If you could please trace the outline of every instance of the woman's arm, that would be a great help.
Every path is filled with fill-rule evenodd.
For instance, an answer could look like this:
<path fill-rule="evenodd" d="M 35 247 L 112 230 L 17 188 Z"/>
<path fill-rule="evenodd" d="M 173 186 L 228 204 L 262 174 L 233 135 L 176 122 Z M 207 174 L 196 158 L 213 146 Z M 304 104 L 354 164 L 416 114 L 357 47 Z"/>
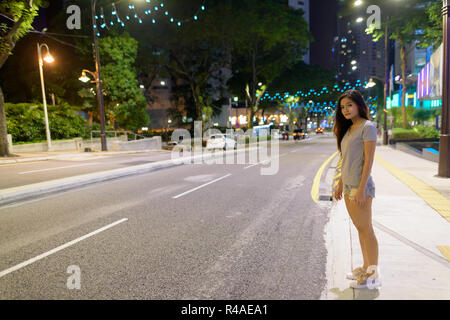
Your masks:
<path fill-rule="evenodd" d="M 333 193 L 334 193 L 334 198 L 337 200 L 341 200 L 342 198 L 343 186 L 342 177 L 342 173 L 341 175 L 342 170 L 340 170 L 339 174 L 339 178 L 338 182 L 335 186 Z M 340 155 L 340 158 L 338 162 L 338 167 L 340 163 L 341 165 L 342 163 L 342 155 Z"/>
<path fill-rule="evenodd" d="M 364 194 L 366 189 L 369 177 L 370 177 L 371 171 L 373 164 L 376 145 L 376 141 L 365 141 L 364 144 L 364 162 L 361 179 L 360 183 L 359 188 Z"/>

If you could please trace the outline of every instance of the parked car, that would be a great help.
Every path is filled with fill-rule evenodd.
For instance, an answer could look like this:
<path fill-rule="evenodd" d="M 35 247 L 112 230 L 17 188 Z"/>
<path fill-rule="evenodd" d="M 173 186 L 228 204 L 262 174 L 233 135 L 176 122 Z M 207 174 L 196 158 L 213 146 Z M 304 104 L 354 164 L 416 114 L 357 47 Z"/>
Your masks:
<path fill-rule="evenodd" d="M 210 136 L 210 138 L 206 140 L 206 149 L 224 149 L 224 150 L 232 148 L 237 150 L 237 143 L 234 138 L 233 136 L 225 134 L 214 134 Z"/>
<path fill-rule="evenodd" d="M 303 129 L 298 129 L 294 130 L 293 134 L 294 140 L 298 140 L 305 139 L 307 136 L 306 131 L 305 133 Z"/>
<path fill-rule="evenodd" d="M 315 133 L 318 134 L 324 134 L 324 129 L 320 127 L 319 126 L 316 130 L 315 128 Z"/>

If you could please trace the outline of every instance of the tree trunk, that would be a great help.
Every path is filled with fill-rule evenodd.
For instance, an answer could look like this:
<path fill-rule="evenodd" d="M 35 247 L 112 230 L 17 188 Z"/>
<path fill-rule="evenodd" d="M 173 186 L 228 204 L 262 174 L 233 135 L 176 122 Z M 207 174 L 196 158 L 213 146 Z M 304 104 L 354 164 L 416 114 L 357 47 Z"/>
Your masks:
<path fill-rule="evenodd" d="M 403 40 L 400 40 L 401 52 L 401 61 L 402 83 L 402 94 L 401 99 L 402 121 L 402 125 L 403 129 L 408 129 L 408 125 L 405 102 L 407 90 L 406 81 L 406 53 L 405 44 Z"/>
<path fill-rule="evenodd" d="M 10 156 L 7 138 L 7 133 L 6 116 L 4 98 L 3 92 L 1 86 L 0 89 L 0 155 L 1 157 L 5 157 Z"/>

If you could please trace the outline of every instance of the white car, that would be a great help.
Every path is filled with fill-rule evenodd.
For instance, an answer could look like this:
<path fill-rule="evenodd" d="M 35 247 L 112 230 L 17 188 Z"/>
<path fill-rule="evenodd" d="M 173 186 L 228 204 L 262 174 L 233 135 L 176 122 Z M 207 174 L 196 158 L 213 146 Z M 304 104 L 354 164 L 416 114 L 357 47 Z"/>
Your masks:
<path fill-rule="evenodd" d="M 210 138 L 206 140 L 206 149 L 225 149 L 223 150 L 234 148 L 232 149 L 237 149 L 237 143 L 234 138 L 233 136 L 224 134 L 214 134 L 210 136 Z"/>

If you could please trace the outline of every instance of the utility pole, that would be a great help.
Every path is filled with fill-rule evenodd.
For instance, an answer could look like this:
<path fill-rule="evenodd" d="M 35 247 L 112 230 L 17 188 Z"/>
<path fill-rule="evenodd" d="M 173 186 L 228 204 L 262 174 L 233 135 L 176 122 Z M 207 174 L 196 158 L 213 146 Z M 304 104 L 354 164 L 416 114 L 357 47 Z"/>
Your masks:
<path fill-rule="evenodd" d="M 93 46 L 94 46 L 93 50 L 95 62 L 96 72 L 97 77 L 96 81 L 97 97 L 99 107 L 100 115 L 101 137 L 101 145 L 102 151 L 107 151 L 107 147 L 105 131 L 105 119 L 104 104 L 103 99 L 101 78 L 100 67 L 100 60 L 98 46 L 98 37 L 97 35 L 98 29 L 96 24 L 95 13 L 96 0 L 91 0 L 92 21 L 93 29 L 93 39 L 94 41 Z"/>
<path fill-rule="evenodd" d="M 438 176 L 445 177 L 450 177 L 450 115 L 449 111 L 450 101 L 450 83 L 449 79 L 450 73 L 450 64 L 448 60 L 449 56 L 450 33 L 449 26 L 449 7 L 448 0 L 443 0 L 443 7 L 442 11 L 443 17 L 443 74 L 442 111 L 442 118 L 440 139 L 439 152 L 439 157 Z"/>
<path fill-rule="evenodd" d="M 389 16 L 388 14 L 385 29 L 385 81 L 383 109 L 384 118 L 383 133 L 383 144 L 386 145 L 388 144 L 387 117 L 387 98 L 389 91 L 389 78 L 390 74 L 389 69 Z"/>

